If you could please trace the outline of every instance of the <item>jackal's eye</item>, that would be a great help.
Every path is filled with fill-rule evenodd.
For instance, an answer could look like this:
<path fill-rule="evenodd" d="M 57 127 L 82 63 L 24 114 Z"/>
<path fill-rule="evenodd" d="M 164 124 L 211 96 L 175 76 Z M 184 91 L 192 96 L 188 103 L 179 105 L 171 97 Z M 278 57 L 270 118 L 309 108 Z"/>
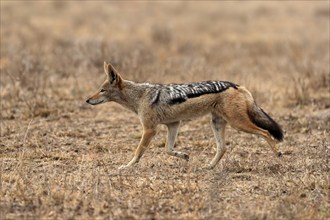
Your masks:
<path fill-rule="evenodd" d="M 105 89 L 101 89 L 100 92 L 102 93 L 106 91 Z"/>

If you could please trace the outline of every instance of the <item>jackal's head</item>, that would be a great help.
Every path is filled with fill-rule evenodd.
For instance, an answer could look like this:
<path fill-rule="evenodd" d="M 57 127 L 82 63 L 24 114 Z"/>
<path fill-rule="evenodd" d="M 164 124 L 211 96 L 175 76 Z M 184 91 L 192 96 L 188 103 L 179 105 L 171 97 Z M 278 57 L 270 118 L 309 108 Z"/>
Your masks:
<path fill-rule="evenodd" d="M 95 105 L 115 100 L 119 98 L 121 93 L 122 85 L 122 79 L 117 70 L 109 63 L 104 62 L 104 70 L 106 75 L 106 79 L 101 86 L 98 92 L 93 95 L 88 99 L 86 101 L 88 104 Z"/>

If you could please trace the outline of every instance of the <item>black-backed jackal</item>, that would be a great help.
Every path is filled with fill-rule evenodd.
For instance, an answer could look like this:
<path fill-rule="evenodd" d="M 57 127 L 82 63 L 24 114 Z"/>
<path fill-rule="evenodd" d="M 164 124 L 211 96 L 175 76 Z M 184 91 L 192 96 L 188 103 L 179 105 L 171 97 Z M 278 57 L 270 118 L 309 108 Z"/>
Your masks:
<path fill-rule="evenodd" d="M 180 123 L 180 121 L 193 118 L 207 114 L 212 114 L 211 125 L 215 137 L 217 148 L 216 154 L 208 166 L 209 168 L 213 168 L 219 161 L 226 151 L 225 138 L 225 128 L 227 123 L 232 127 L 238 130 L 258 135 L 264 138 L 273 150 L 279 157 L 281 154 L 276 147 L 276 143 L 283 140 L 283 133 L 281 127 L 267 114 L 259 107 L 256 104 L 250 92 L 243 87 L 230 82 L 222 81 L 207 81 L 195 83 L 181 84 L 169 84 L 165 85 L 159 84 L 137 83 L 123 79 L 117 70 L 110 64 L 104 62 L 104 70 L 106 74 L 106 80 L 101 86 L 99 91 L 87 100 L 86 102 L 92 105 L 113 101 L 118 103 L 134 112 L 138 115 L 143 127 L 143 135 L 135 152 L 133 159 L 126 165 L 121 166 L 120 169 L 129 167 L 138 162 L 142 155 L 149 145 L 151 140 L 156 133 L 156 128 L 158 124 L 166 124 L 168 131 L 166 145 L 166 152 L 170 155 L 189 160 L 188 154 L 174 150 L 174 146 Z"/>

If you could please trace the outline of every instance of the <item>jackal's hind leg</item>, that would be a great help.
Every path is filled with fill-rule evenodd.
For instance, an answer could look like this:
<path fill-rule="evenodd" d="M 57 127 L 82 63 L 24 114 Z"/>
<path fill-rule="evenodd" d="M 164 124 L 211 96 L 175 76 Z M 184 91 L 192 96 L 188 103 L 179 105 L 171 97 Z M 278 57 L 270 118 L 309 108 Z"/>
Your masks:
<path fill-rule="evenodd" d="M 177 151 L 174 150 L 175 141 L 177 136 L 178 130 L 180 123 L 180 121 L 176 122 L 175 122 L 168 124 L 167 123 L 168 131 L 166 145 L 166 150 L 167 154 L 184 159 L 188 161 L 189 159 L 189 155 L 185 153 Z"/>
<path fill-rule="evenodd" d="M 135 152 L 133 159 L 126 165 L 123 165 L 118 168 L 120 169 L 124 169 L 129 167 L 138 162 L 139 160 L 142 156 L 147 147 L 148 147 L 151 140 L 154 136 L 156 133 L 156 129 L 148 129 L 144 128 L 144 132 L 138 147 Z"/>
<path fill-rule="evenodd" d="M 276 156 L 281 157 L 282 155 L 281 150 L 280 152 L 277 146 L 276 147 L 276 142 L 271 136 L 269 132 L 260 128 L 258 128 L 249 132 L 255 134 L 263 138 L 268 144 L 271 148 L 271 149 L 274 153 Z"/>
<path fill-rule="evenodd" d="M 226 151 L 225 140 L 224 135 L 225 137 L 225 129 L 227 122 L 223 119 L 215 114 L 212 114 L 211 124 L 215 139 L 216 140 L 217 150 L 216 154 L 208 166 L 209 169 L 212 169 L 220 160 Z"/>
<path fill-rule="evenodd" d="M 282 155 L 281 151 L 279 151 L 278 147 L 276 145 L 276 140 L 273 139 L 268 131 L 266 131 L 260 130 L 262 131 L 258 131 L 258 133 L 255 133 L 258 135 L 262 137 L 267 141 L 268 145 L 269 145 L 276 156 L 281 157 Z"/>
<path fill-rule="evenodd" d="M 268 131 L 261 128 L 260 128 L 251 122 L 247 120 L 245 123 L 235 124 L 231 124 L 231 126 L 239 130 L 241 130 L 245 132 L 257 135 L 261 137 L 265 140 L 266 140 L 272 151 L 278 156 L 282 156 L 282 153 L 281 153 L 276 145 L 276 140 L 274 140 Z"/>

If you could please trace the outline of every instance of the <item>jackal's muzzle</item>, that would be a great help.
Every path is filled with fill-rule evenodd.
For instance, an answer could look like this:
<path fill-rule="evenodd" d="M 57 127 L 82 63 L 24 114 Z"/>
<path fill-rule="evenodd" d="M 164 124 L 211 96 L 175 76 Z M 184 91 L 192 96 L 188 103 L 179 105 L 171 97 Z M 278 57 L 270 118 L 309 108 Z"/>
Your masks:
<path fill-rule="evenodd" d="M 100 104 L 104 102 L 104 100 L 96 100 L 88 99 L 87 98 L 86 103 L 93 105 L 95 105 Z"/>

